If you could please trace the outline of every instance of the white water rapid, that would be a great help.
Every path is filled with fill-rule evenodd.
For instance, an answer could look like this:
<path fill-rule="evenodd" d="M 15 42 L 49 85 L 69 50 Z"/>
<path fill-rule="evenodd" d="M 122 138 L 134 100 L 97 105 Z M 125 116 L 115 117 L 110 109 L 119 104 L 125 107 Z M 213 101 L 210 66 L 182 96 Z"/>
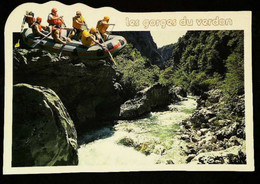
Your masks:
<path fill-rule="evenodd" d="M 148 165 L 161 164 L 182 163 L 184 160 L 180 146 L 183 143 L 177 138 L 181 133 L 179 123 L 183 120 L 187 119 L 192 113 L 196 106 L 196 100 L 192 97 L 188 97 L 187 99 L 178 103 L 170 105 L 168 111 L 158 112 L 153 112 L 141 119 L 128 121 L 120 121 L 113 127 L 107 127 L 88 133 L 80 138 L 79 158 L 79 166 L 88 166 L 133 165 Z"/>

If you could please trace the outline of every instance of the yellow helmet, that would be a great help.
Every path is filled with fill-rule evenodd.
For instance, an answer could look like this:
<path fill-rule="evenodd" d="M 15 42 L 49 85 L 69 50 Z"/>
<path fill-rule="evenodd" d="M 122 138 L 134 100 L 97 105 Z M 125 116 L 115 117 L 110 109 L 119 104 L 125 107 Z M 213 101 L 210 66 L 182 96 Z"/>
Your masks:
<path fill-rule="evenodd" d="M 105 16 L 103 20 L 108 21 L 110 18 L 107 16 Z"/>
<path fill-rule="evenodd" d="M 83 34 L 84 37 L 88 37 L 90 35 L 88 31 L 86 30 L 84 30 L 82 34 Z"/>
<path fill-rule="evenodd" d="M 81 14 L 82 16 L 81 11 L 76 11 L 76 15 L 80 15 L 81 17 Z"/>
<path fill-rule="evenodd" d="M 96 29 L 92 27 L 90 30 L 90 33 L 95 33 L 96 31 Z"/>

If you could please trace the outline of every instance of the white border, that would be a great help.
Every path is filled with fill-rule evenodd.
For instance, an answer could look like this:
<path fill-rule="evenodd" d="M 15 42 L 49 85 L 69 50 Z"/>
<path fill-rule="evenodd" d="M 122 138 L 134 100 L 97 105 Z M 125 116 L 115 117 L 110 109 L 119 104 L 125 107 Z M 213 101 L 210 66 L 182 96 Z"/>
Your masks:
<path fill-rule="evenodd" d="M 140 171 L 172 171 L 176 170 L 183 171 L 254 171 L 254 160 L 253 137 L 253 117 L 252 72 L 251 21 L 252 14 L 250 11 L 228 12 L 165 12 L 143 13 L 127 13 L 121 12 L 109 7 L 95 9 L 83 4 L 65 5 L 56 1 L 52 1 L 44 4 L 26 3 L 19 6 L 10 14 L 6 23 L 5 30 L 5 102 L 4 107 L 5 111 L 4 130 L 4 135 L 3 174 L 27 174 L 50 173 L 64 173 L 87 172 L 117 172 Z M 247 164 L 243 165 L 192 165 L 188 164 L 174 165 L 168 165 L 164 166 L 158 165 L 152 166 L 105 166 L 93 167 L 71 166 L 35 167 L 11 167 L 12 119 L 12 96 L 13 78 L 12 71 L 13 65 L 12 61 L 13 47 L 12 33 L 20 31 L 21 20 L 23 15 L 26 10 L 30 9 L 36 12 L 36 16 L 40 12 L 44 12 L 45 17 L 50 10 L 50 7 L 57 7 L 64 16 L 73 17 L 68 15 L 69 10 L 73 9 L 75 10 L 82 9 L 87 16 L 87 19 L 95 22 L 107 13 L 117 24 L 114 30 L 135 31 L 139 31 L 148 30 L 140 26 L 134 27 L 126 26 L 125 21 L 126 17 L 133 19 L 138 19 L 141 21 L 145 19 L 175 19 L 180 20 L 184 16 L 189 17 L 195 20 L 197 18 L 213 18 L 217 16 L 224 18 L 230 18 L 234 21 L 232 26 L 188 26 L 184 27 L 179 25 L 170 27 L 163 29 L 159 27 L 151 27 L 149 30 L 171 31 L 178 30 L 244 30 L 245 56 L 245 98 L 246 114 L 245 118 L 246 122 L 246 142 Z"/>

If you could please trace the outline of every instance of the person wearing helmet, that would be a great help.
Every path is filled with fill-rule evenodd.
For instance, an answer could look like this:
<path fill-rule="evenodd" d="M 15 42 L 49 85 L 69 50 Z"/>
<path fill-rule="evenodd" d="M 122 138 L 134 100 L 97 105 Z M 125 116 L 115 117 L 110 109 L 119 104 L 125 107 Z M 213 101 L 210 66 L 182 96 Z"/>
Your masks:
<path fill-rule="evenodd" d="M 51 12 L 48 16 L 47 21 L 49 24 L 49 26 L 54 26 L 58 25 L 61 20 L 63 23 L 63 16 L 58 16 L 57 10 L 56 8 L 52 8 Z"/>
<path fill-rule="evenodd" d="M 37 17 L 36 21 L 35 22 L 32 26 L 32 28 L 34 36 L 37 36 L 44 37 L 48 35 L 48 32 L 44 31 L 45 30 L 48 28 L 46 26 L 41 24 L 42 20 L 42 19 L 41 17 Z"/>
<path fill-rule="evenodd" d="M 98 32 L 99 32 L 101 37 L 102 37 L 104 41 L 106 41 L 108 37 L 107 30 L 110 24 L 109 23 L 109 19 L 111 19 L 107 16 L 106 15 L 103 19 L 98 21 L 97 24 L 96 29 L 97 27 Z"/>
<path fill-rule="evenodd" d="M 89 47 L 93 46 L 93 45 L 97 44 L 101 45 L 98 40 L 95 39 L 95 36 L 88 31 L 86 30 L 85 29 L 82 33 L 81 41 L 84 46 Z"/>
<path fill-rule="evenodd" d="M 100 35 L 99 37 L 98 33 L 95 28 L 92 27 L 89 32 L 96 37 L 94 38 L 100 42 Z"/>
<path fill-rule="evenodd" d="M 71 42 L 70 38 L 68 38 L 64 36 L 61 35 L 62 31 L 61 27 L 63 23 L 61 22 L 63 21 L 57 21 L 57 24 L 53 27 L 51 35 L 52 35 L 54 41 L 58 43 L 61 43 L 65 45 L 67 42 Z"/>
<path fill-rule="evenodd" d="M 27 23 L 29 28 L 30 28 L 35 21 L 34 14 L 32 11 L 26 11 L 26 14 L 24 15 L 23 22 L 21 28 L 21 32 L 24 28 L 25 23 Z"/>
<path fill-rule="evenodd" d="M 73 29 L 70 36 L 68 36 L 72 39 L 73 37 L 77 39 L 78 40 L 81 36 L 82 30 L 83 32 L 83 27 L 81 26 L 85 25 L 88 30 L 88 28 L 86 24 L 85 20 L 80 11 L 77 11 L 76 14 L 77 15 L 73 17 Z"/>

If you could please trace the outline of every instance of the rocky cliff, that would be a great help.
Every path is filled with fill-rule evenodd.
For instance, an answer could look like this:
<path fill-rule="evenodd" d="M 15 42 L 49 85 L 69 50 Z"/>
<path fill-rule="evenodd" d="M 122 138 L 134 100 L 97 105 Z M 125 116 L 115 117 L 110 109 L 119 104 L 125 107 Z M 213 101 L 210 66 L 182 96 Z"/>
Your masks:
<path fill-rule="evenodd" d="M 162 62 L 164 62 L 168 60 L 172 57 L 173 53 L 173 51 L 174 45 L 172 44 L 168 45 L 162 47 L 158 49 L 158 51 L 160 54 L 162 58 Z"/>
<path fill-rule="evenodd" d="M 59 60 L 55 54 L 50 54 L 49 52 L 37 49 L 28 50 L 24 49 L 19 49 L 14 51 L 14 84 L 21 83 L 27 83 L 33 85 L 39 85 L 54 90 L 60 98 L 64 104 L 72 118 L 76 122 L 76 127 L 84 127 L 86 128 L 98 126 L 100 122 L 104 122 L 116 119 L 118 116 L 122 100 L 120 96 L 121 86 L 117 82 L 120 77 L 120 74 L 104 61 L 83 61 L 77 64 L 75 62 L 72 58 L 67 57 L 63 57 Z"/>
<path fill-rule="evenodd" d="M 134 48 L 135 48 L 140 51 L 142 55 L 148 58 L 151 62 L 151 63 L 156 65 L 161 66 L 162 62 L 162 58 L 159 52 L 158 51 L 156 43 L 154 42 L 150 32 L 148 31 L 136 31 L 134 32 L 128 31 L 126 32 L 113 32 L 113 34 L 120 35 L 121 35 L 126 38 L 126 40 L 134 46 Z"/>
<path fill-rule="evenodd" d="M 43 166 L 66 165 L 77 165 L 78 161 L 77 146 L 77 133 L 73 123 L 66 109 L 61 101 L 54 91 L 42 87 L 25 84 L 18 84 L 14 86 L 13 101 L 13 126 L 12 159 L 12 167 L 21 166 Z"/>

